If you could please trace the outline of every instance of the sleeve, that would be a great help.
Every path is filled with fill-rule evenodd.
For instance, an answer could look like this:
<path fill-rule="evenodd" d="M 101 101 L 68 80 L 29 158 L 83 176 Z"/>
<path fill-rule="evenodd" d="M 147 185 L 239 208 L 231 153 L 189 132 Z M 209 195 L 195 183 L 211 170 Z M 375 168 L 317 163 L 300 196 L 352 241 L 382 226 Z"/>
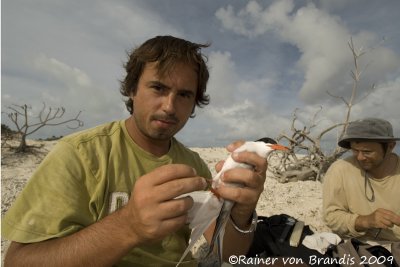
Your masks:
<path fill-rule="evenodd" d="M 342 162 L 338 161 L 331 165 L 324 178 L 323 187 L 323 218 L 327 226 L 331 228 L 333 232 L 337 233 L 342 236 L 349 235 L 357 237 L 365 234 L 365 232 L 359 232 L 355 230 L 355 221 L 358 216 L 350 211 L 346 196 L 346 191 L 352 192 L 352 188 L 345 188 L 344 177 L 345 172 L 341 166 Z"/>
<path fill-rule="evenodd" d="M 90 197 L 85 183 L 91 178 L 87 176 L 92 174 L 84 166 L 76 150 L 72 145 L 62 141 L 59 141 L 52 151 L 48 154 L 35 172 L 26 186 L 21 192 L 12 206 L 5 215 L 2 225 L 3 236 L 7 239 L 23 243 L 37 242 L 53 238 L 65 236 L 73 233 L 96 221 L 96 216 L 90 206 Z"/>
<path fill-rule="evenodd" d="M 204 160 L 200 158 L 200 170 L 197 170 L 201 176 L 207 179 L 212 179 L 212 175 L 210 170 L 209 169 L 207 165 L 204 161 Z"/>

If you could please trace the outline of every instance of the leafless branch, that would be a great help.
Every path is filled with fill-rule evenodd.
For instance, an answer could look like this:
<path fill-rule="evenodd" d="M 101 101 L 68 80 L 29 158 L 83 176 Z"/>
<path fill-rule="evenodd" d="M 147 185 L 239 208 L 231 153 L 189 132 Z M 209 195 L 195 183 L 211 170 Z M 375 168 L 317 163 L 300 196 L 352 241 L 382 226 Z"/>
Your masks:
<path fill-rule="evenodd" d="M 26 137 L 36 132 L 40 129 L 44 127 L 51 126 L 57 126 L 65 124 L 69 129 L 75 129 L 83 126 L 83 122 L 79 118 L 81 111 L 78 112 L 76 116 L 70 119 L 64 120 L 59 121 L 65 114 L 66 109 L 64 107 L 52 108 L 51 107 L 47 108 L 45 103 L 43 103 L 43 108 L 39 111 L 38 116 L 29 116 L 28 110 L 32 108 L 25 104 L 23 105 L 18 105 L 14 104 L 8 107 L 9 112 L 4 112 L 13 123 L 17 129 L 17 133 L 21 135 L 20 145 L 18 149 L 19 153 L 25 151 L 27 147 L 26 142 Z M 36 117 L 37 122 L 30 121 Z M 73 126 L 70 126 L 71 123 L 77 125 Z"/>
<path fill-rule="evenodd" d="M 362 48 L 356 48 L 352 38 L 348 43 L 353 59 L 354 69 L 349 73 L 353 80 L 351 88 L 351 94 L 348 99 L 342 96 L 335 95 L 327 91 L 328 95 L 341 101 L 345 104 L 346 108 L 345 114 L 343 122 L 336 123 L 322 130 L 314 136 L 310 133 L 315 129 L 318 124 L 317 119 L 320 114 L 322 107 L 314 113 L 308 125 L 304 125 L 297 128 L 298 115 L 297 117 L 298 107 L 294 110 L 290 127 L 291 135 L 283 133 L 276 139 L 280 142 L 284 141 L 288 142 L 288 151 L 286 154 L 277 156 L 272 152 L 269 157 L 274 157 L 276 164 L 269 164 L 269 169 L 279 181 L 283 182 L 308 179 L 317 180 L 321 180 L 329 167 L 337 158 L 341 157 L 346 150 L 337 146 L 331 153 L 325 154 L 321 149 L 321 142 L 325 135 L 335 129 L 339 129 L 338 139 L 343 135 L 349 122 L 352 109 L 356 101 L 358 88 L 362 71 L 361 73 L 358 59 L 367 52 Z M 375 88 L 375 85 L 372 85 L 371 89 L 361 100 L 368 96 Z M 303 153 L 300 157 L 296 153 L 300 151 Z"/>

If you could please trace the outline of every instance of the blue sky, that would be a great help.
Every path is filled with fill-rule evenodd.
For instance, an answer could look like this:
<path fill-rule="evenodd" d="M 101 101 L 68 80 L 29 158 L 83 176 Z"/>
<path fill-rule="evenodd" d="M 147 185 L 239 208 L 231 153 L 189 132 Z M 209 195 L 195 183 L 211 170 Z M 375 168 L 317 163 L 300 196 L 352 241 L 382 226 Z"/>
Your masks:
<path fill-rule="evenodd" d="M 122 66 L 126 59 L 126 51 L 157 35 L 172 35 L 196 42 L 210 42 L 211 46 L 203 51 L 208 56 L 211 76 L 207 91 L 211 97 L 211 103 L 203 109 L 196 109 L 196 115 L 176 137 L 188 146 L 224 146 L 236 139 L 251 140 L 266 136 L 275 137 L 284 132 L 289 134 L 293 110 L 298 108 L 299 129 L 302 123 L 308 124 L 317 110 L 322 106 L 314 131 L 316 135 L 323 129 L 344 119 L 347 108 L 340 99 L 329 96 L 326 92 L 348 99 L 352 85 L 350 72 L 353 68 L 352 57 L 347 44 L 351 37 L 356 46 L 366 52 L 360 61 L 361 81 L 351 119 L 373 116 L 385 118 L 393 124 L 396 136 L 400 136 L 400 20 L 398 16 L 400 0 L 328 0 L 322 1 L 284 0 L 274 1 L 156 0 L 73 1 L 62 0 L 4 0 L 2 4 L 2 112 L 11 104 L 28 104 L 32 106 L 32 113 L 36 114 L 44 102 L 49 106 L 66 108 L 65 118 L 73 117 L 80 110 L 86 128 L 111 121 L 125 118 L 129 116 L 119 93 L 119 82 L 124 74 Z M 71 130 L 63 126 L 43 128 L 32 138 L 70 134 Z M 325 142 L 334 144 L 338 133 L 333 130 Z M 3 113 L 2 123 L 11 124 Z M 372 83 L 376 88 L 371 91 Z"/>

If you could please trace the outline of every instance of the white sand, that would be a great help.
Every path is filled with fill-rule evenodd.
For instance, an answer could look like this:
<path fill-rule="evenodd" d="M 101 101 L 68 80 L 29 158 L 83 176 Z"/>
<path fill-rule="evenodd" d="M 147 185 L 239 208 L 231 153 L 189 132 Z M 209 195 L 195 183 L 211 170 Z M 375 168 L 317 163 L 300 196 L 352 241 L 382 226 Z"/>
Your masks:
<path fill-rule="evenodd" d="M 267 216 L 275 214 L 286 213 L 310 225 L 311 229 L 317 232 L 325 232 L 330 230 L 323 224 L 321 217 L 321 207 L 322 203 L 321 190 L 321 185 L 319 182 L 307 181 L 302 181 L 291 183 L 281 184 L 269 176 L 267 172 L 267 178 L 264 189 L 257 208 L 258 214 Z M 33 172 L 44 157 L 56 143 L 56 141 L 28 141 L 28 143 L 37 146 L 41 146 L 35 154 L 16 154 L 12 152 L 7 148 L 2 148 L 1 161 L 1 179 L 2 193 L 1 214 L 3 216 L 25 184 Z M 214 167 L 217 162 L 226 158 L 228 154 L 225 148 L 193 148 L 194 151 L 198 152 L 208 165 L 211 171 L 215 173 Z M 2 239 L 2 257 L 4 251 L 8 244 L 8 241 Z"/>

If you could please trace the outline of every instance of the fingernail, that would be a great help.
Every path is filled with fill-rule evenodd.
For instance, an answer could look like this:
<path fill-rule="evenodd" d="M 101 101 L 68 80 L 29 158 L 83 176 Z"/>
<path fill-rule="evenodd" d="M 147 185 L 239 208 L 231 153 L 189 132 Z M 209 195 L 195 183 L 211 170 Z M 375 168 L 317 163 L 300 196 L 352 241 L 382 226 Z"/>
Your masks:
<path fill-rule="evenodd" d="M 194 173 L 194 176 L 198 175 L 197 174 L 197 172 L 195 168 L 192 168 Z"/>
<path fill-rule="evenodd" d="M 226 172 L 223 172 L 220 176 L 219 178 L 222 182 L 224 179 L 224 173 Z"/>
<path fill-rule="evenodd" d="M 238 154 L 240 153 L 237 152 L 233 152 L 231 155 L 231 156 L 233 159 L 237 159 L 238 158 Z"/>
<path fill-rule="evenodd" d="M 234 144 L 230 143 L 232 144 L 230 144 L 225 148 L 229 151 L 233 151 L 235 147 Z"/>

